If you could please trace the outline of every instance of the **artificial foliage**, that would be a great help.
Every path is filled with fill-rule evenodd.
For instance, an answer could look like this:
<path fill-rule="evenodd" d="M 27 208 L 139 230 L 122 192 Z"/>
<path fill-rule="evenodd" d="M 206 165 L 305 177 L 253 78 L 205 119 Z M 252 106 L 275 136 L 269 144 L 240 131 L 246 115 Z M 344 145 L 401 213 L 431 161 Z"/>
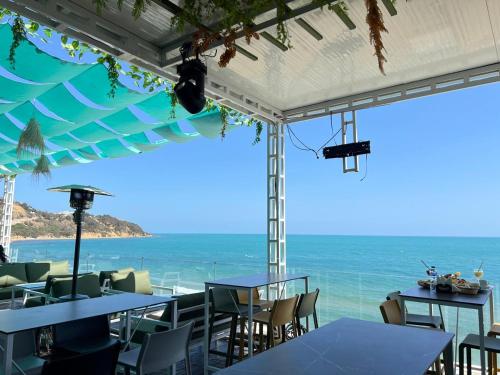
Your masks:
<path fill-rule="evenodd" d="M 22 132 L 18 141 L 16 152 L 18 157 L 23 157 L 24 154 L 35 154 L 40 155 L 44 153 L 45 149 L 45 144 L 43 136 L 40 125 L 38 121 L 34 116 L 29 121 L 25 128 Z"/>
<path fill-rule="evenodd" d="M 45 154 L 42 154 L 38 159 L 35 167 L 32 172 L 32 176 L 36 178 L 40 176 L 44 176 L 48 178 L 51 176 L 50 167 L 50 162 L 48 158 Z"/>
<path fill-rule="evenodd" d="M 368 12 L 366 17 L 366 21 L 369 26 L 370 32 L 370 43 L 374 46 L 375 50 L 375 54 L 377 58 L 378 62 L 379 69 L 384 75 L 384 64 L 387 60 L 384 54 L 384 45 L 382 39 L 382 32 L 388 32 L 385 27 L 382 13 L 378 5 L 377 0 L 365 0 L 365 4 Z"/>

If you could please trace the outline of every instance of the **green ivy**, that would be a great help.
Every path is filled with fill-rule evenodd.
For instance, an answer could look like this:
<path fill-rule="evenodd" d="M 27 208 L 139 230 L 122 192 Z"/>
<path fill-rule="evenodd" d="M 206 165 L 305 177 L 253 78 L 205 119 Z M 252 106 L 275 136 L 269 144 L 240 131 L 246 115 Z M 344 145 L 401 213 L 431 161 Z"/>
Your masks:
<path fill-rule="evenodd" d="M 104 65 L 107 70 L 108 80 L 110 85 L 110 89 L 107 95 L 111 98 L 114 98 L 119 84 L 119 78 L 120 74 L 121 66 L 118 62 L 115 57 L 109 54 L 104 54 L 97 58 L 97 62 Z"/>
<path fill-rule="evenodd" d="M 8 59 L 12 69 L 15 69 L 15 53 L 17 48 L 18 48 L 22 41 L 26 40 L 26 27 L 21 17 L 17 15 L 14 20 L 11 28 L 12 28 L 13 37 L 11 47 L 10 45 L 9 55 Z"/>

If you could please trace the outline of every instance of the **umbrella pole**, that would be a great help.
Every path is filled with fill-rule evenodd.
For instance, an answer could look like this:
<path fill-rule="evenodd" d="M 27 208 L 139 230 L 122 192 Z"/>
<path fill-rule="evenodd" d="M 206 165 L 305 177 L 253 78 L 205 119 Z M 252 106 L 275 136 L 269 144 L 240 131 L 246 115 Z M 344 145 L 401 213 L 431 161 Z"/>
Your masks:
<path fill-rule="evenodd" d="M 77 281 L 79 266 L 80 251 L 81 231 L 82 219 L 83 213 L 83 209 L 76 209 L 73 215 L 73 218 L 77 228 L 76 235 L 74 257 L 73 273 L 72 278 L 72 287 L 71 296 L 73 300 L 76 297 L 77 291 Z"/>

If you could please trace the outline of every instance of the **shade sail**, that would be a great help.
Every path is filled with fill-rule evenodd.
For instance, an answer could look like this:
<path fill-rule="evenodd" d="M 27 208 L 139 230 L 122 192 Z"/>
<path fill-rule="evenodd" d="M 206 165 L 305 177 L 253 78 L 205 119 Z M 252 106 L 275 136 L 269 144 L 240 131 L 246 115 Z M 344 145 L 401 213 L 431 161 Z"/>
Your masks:
<path fill-rule="evenodd" d="M 40 125 L 48 150 L 47 154 L 52 168 L 94 161 L 99 159 L 124 157 L 154 150 L 169 142 L 188 142 L 201 136 L 213 138 L 218 136 L 222 125 L 218 111 L 203 112 L 196 115 L 190 114 L 179 105 L 175 109 L 175 118 L 171 114 L 170 100 L 165 91 L 148 94 L 134 90 L 120 83 L 113 98 L 108 97 L 109 87 L 106 68 L 101 64 L 83 64 L 63 61 L 39 49 L 28 41 L 22 42 L 16 53 L 15 69 L 11 67 L 8 61 L 9 46 L 13 37 L 9 24 L 0 24 L 0 39 L 2 47 L 0 51 L 0 175 L 7 175 L 31 172 L 36 164 L 37 155 L 24 152 L 20 159 L 16 153 L 17 142 L 22 131 L 31 118 L 36 118 Z"/>

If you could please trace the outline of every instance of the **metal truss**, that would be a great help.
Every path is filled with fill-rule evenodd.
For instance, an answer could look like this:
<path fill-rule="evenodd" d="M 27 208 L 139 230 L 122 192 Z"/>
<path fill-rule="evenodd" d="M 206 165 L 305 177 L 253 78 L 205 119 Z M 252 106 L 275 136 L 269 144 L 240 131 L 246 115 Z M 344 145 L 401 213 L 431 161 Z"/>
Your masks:
<path fill-rule="evenodd" d="M 4 176 L 4 193 L 2 201 L 2 210 L 1 233 L 1 237 L 0 242 L 4 249 L 5 253 L 10 260 L 11 257 L 11 250 L 10 246 L 11 242 L 11 237 L 12 217 L 14 201 L 15 183 L 15 176 Z"/>

